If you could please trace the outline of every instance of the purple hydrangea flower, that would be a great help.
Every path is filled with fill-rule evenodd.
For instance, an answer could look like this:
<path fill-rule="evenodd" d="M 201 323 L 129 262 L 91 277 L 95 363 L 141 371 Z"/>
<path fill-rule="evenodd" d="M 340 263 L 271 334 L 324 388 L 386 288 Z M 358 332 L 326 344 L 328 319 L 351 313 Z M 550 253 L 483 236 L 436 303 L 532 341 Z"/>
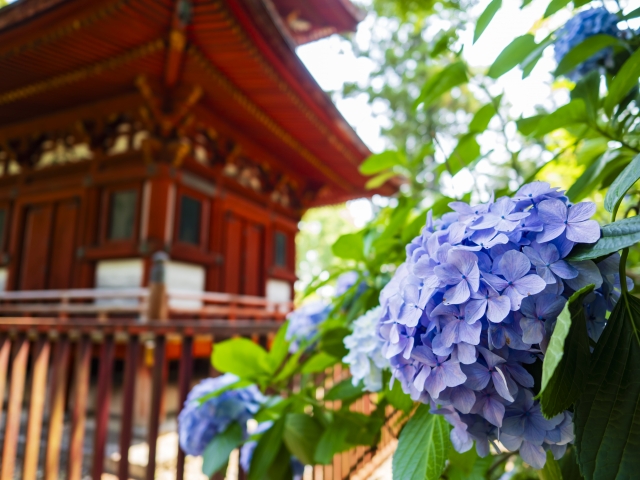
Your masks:
<path fill-rule="evenodd" d="M 377 327 L 382 353 L 389 363 L 393 381 L 399 381 L 404 392 L 413 399 L 435 407 L 452 424 L 451 441 L 458 452 L 467 451 L 474 442 L 479 455 L 489 455 L 491 445 L 499 441 L 509 449 L 521 451 L 524 459 L 533 466 L 544 464 L 547 449 L 559 458 L 572 438 L 572 416 L 567 412 L 551 420 L 540 419 L 538 402 L 533 399 L 534 379 L 527 369 L 529 364 L 541 361 L 558 316 L 571 293 L 593 282 L 597 289 L 585 305 L 588 329 L 593 338 L 606 322 L 606 315 L 620 295 L 616 260 L 574 262 L 566 259 L 576 243 L 590 243 L 600 238 L 598 223 L 590 219 L 596 208 L 588 202 L 570 205 L 564 193 L 541 181 L 523 186 L 513 198 L 503 197 L 475 207 L 462 202 L 451 203 L 452 212 L 434 220 L 428 213 L 425 229 L 406 248 L 406 259 L 380 294 L 381 312 Z"/>
<path fill-rule="evenodd" d="M 216 378 L 205 379 L 193 388 L 186 399 L 184 406 L 178 417 L 178 427 L 180 448 L 187 454 L 196 456 L 201 455 L 206 447 L 216 435 L 225 431 L 230 424 L 237 422 L 245 434 L 247 421 L 254 416 L 266 399 L 254 385 L 245 388 L 234 390 L 227 390 L 217 396 L 201 402 L 201 398 L 231 386 L 240 379 L 234 375 L 226 374 Z"/>
<path fill-rule="evenodd" d="M 302 347 L 307 347 L 318 331 L 319 325 L 326 320 L 330 311 L 330 305 L 322 301 L 313 301 L 297 309 L 288 315 L 289 324 L 286 334 L 286 340 L 291 341 L 289 349 L 290 353 L 295 353 Z"/>
<path fill-rule="evenodd" d="M 568 21 L 562 29 L 558 32 L 554 47 L 556 60 L 559 64 L 565 56 L 575 47 L 591 36 L 602 34 L 614 37 L 619 37 L 621 33 L 617 26 L 619 19 L 616 15 L 611 13 L 604 8 L 595 8 L 580 12 Z M 572 81 L 577 81 L 592 71 L 605 67 L 611 67 L 613 63 L 613 50 L 608 47 L 596 53 L 567 75 Z"/>

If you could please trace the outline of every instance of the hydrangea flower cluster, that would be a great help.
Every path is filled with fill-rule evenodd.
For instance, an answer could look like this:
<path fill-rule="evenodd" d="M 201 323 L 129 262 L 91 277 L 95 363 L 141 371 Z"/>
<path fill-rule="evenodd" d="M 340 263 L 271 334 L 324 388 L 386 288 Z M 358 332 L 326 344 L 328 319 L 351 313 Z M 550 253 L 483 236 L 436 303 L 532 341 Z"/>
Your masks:
<path fill-rule="evenodd" d="M 349 351 L 348 355 L 344 357 L 343 362 L 349 365 L 354 387 L 364 380 L 364 386 L 367 391 L 376 392 L 382 390 L 382 370 L 389 367 L 389 362 L 382 353 L 383 342 L 377 333 L 376 328 L 383 307 L 378 306 L 355 320 L 352 327 L 354 333 L 344 338 L 344 344 Z"/>
<path fill-rule="evenodd" d="M 558 33 L 554 48 L 555 52 L 555 58 L 558 63 L 575 47 L 580 44 L 587 38 L 595 35 L 602 34 L 618 37 L 622 35 L 617 26 L 619 19 L 616 15 L 601 7 L 582 11 L 568 21 Z M 601 67 L 613 68 L 613 51 L 610 47 L 601 50 L 579 65 L 571 72 L 567 76 L 574 81 Z"/>
<path fill-rule="evenodd" d="M 563 193 L 541 181 L 523 186 L 512 198 L 504 197 L 474 207 L 462 202 L 451 203 L 452 212 L 435 221 L 428 214 L 426 228 L 406 248 L 407 257 L 380 295 L 382 310 L 378 331 L 384 342 L 383 353 L 390 362 L 392 376 L 413 399 L 431 405 L 453 425 L 451 440 L 458 452 L 468 451 L 475 441 L 479 455 L 489 454 L 489 443 L 499 440 L 507 449 L 520 450 L 523 460 L 537 468 L 542 468 L 546 459 L 545 450 L 551 450 L 558 459 L 574 437 L 571 413 L 565 412 L 551 419 L 544 418 L 532 391 L 534 380 L 526 366 L 542 359 L 558 316 L 570 295 L 586 285 L 595 284 L 597 290 L 586 303 L 587 320 L 592 338 L 597 339 L 605 323 L 605 316 L 619 296 L 618 258 L 612 257 L 596 265 L 593 261 L 572 262 L 565 259 L 576 243 L 593 243 L 600 238 L 599 224 L 591 218 L 597 208 L 590 201 L 571 205 Z"/>
<path fill-rule="evenodd" d="M 323 301 L 314 301 L 304 305 L 292 312 L 287 317 L 289 324 L 286 334 L 286 340 L 290 342 L 289 352 L 293 354 L 297 352 L 302 346 L 306 346 L 317 333 L 319 325 L 325 321 L 329 314 L 331 309 L 330 305 Z"/>
<path fill-rule="evenodd" d="M 258 442 L 254 440 L 251 440 L 243 445 L 240 450 L 240 458 L 239 460 L 240 466 L 244 472 L 248 473 L 250 468 L 251 461 Z M 293 480 L 302 480 L 304 472 L 304 466 L 296 457 L 292 456 L 291 459 L 291 466 L 293 473 Z M 254 435 L 263 433 L 270 429 L 273 424 L 271 421 L 267 421 L 258 425 L 256 429 L 253 433 Z"/>
<path fill-rule="evenodd" d="M 286 339 L 291 342 L 289 350 L 290 353 L 295 353 L 303 346 L 308 346 L 312 339 L 317 334 L 319 325 L 326 320 L 331 310 L 331 306 L 327 302 L 321 301 L 315 301 L 304 305 L 288 315 L 289 324 L 286 335 Z M 359 277 L 358 273 L 354 271 L 348 271 L 339 276 L 336 282 L 336 297 L 342 296 L 355 285 Z M 367 287 L 366 282 L 361 282 L 356 291 L 352 301 L 362 294 Z"/>
<path fill-rule="evenodd" d="M 180 448 L 187 454 L 197 456 L 202 454 L 207 446 L 213 439 L 217 435 L 224 432 L 232 422 L 237 422 L 241 427 L 246 437 L 247 421 L 252 419 L 266 399 L 255 385 L 240 389 L 233 389 L 225 391 L 219 395 L 201 403 L 201 399 L 205 396 L 226 388 L 238 382 L 239 378 L 231 374 L 226 374 L 220 377 L 205 379 L 193 388 L 186 399 L 184 406 L 178 417 L 178 428 Z"/>

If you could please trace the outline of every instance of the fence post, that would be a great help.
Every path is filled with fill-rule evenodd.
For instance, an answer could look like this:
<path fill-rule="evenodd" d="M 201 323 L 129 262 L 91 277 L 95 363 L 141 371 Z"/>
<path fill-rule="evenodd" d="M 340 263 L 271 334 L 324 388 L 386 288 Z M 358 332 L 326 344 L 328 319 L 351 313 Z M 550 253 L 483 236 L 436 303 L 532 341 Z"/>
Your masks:
<path fill-rule="evenodd" d="M 150 274 L 149 292 L 147 317 L 149 321 L 164 321 L 168 319 L 168 303 L 165 279 L 166 279 L 166 265 L 170 258 L 167 253 L 160 251 L 154 254 L 152 258 L 152 266 Z"/>

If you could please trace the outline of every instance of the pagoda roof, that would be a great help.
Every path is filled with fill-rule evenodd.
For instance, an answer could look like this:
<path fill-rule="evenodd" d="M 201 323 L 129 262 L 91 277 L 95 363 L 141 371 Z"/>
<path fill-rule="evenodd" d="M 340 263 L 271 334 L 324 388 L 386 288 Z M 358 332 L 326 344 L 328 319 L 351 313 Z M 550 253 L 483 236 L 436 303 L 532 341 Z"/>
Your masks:
<path fill-rule="evenodd" d="M 19 0 L 0 9 L 0 120 L 0 142 L 28 128 L 40 128 L 48 120 L 53 123 L 57 115 L 70 116 L 70 112 L 91 111 L 93 105 L 144 102 L 135 85 L 141 75 L 171 91 L 198 85 L 204 94 L 195 108 L 210 120 L 216 128 L 227 129 L 269 152 L 270 157 L 308 182 L 307 186 L 322 191 L 313 204 L 327 204 L 371 194 L 363 187 L 367 180 L 358 171 L 359 164 L 371 153 L 337 110 L 328 95 L 321 89 L 295 53 L 295 46 L 328 34 L 354 30 L 362 14 L 347 0 L 313 0 L 302 2 L 290 0 L 100 0 Z M 385 185 L 381 193 L 391 193 L 394 189 Z M 300 26 L 305 22 L 312 23 L 308 29 Z"/>

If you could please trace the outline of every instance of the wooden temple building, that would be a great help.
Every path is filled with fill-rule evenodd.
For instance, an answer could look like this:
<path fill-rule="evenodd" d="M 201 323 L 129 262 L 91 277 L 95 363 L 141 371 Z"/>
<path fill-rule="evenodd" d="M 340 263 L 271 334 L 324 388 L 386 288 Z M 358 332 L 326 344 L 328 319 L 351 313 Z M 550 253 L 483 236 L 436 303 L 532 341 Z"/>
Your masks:
<path fill-rule="evenodd" d="M 154 478 L 157 443 L 167 411 L 178 409 L 193 381 L 198 357 L 208 358 L 214 341 L 234 335 L 248 335 L 265 342 L 290 308 L 295 274 L 295 233 L 305 209 L 367 195 L 358 166 L 370 153 L 296 56 L 295 47 L 333 34 L 354 31 L 363 14 L 347 0 L 18 0 L 0 9 L 0 316 L 0 479 L 100 478 L 107 469 L 110 443 L 119 447 L 118 478 L 130 478 L 128 455 L 139 422 L 149 451 L 146 478 Z M 316 478 L 343 478 L 350 468 L 342 465 Z M 152 256 L 164 251 L 158 277 L 152 278 Z M 184 454 L 177 458 L 177 478 L 184 478 Z"/>

